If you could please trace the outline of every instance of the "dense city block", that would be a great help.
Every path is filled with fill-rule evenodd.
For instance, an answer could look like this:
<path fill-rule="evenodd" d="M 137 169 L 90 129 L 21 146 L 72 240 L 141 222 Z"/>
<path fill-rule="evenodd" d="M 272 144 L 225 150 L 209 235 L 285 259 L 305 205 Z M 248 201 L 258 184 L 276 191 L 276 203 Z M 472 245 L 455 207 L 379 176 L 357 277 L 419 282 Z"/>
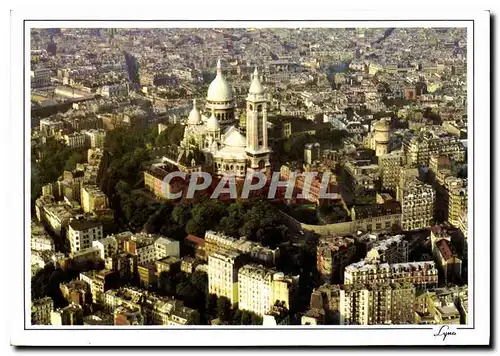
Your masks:
<path fill-rule="evenodd" d="M 467 131 L 466 30 L 457 28 L 267 28 L 70 29 L 31 29 L 31 320 L 33 325 L 206 325 L 335 325 L 468 324 Z M 202 185 L 200 173 L 209 173 L 212 182 Z M 265 177 L 261 182 L 247 179 L 258 173 Z"/>

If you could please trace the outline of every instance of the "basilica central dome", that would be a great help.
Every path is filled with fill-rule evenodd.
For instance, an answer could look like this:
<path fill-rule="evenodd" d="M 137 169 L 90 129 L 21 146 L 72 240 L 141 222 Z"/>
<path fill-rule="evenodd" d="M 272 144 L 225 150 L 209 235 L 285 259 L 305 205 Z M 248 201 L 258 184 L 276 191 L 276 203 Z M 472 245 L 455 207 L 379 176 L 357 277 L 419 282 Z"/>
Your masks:
<path fill-rule="evenodd" d="M 231 87 L 222 75 L 221 64 L 220 60 L 218 60 L 217 65 L 217 74 L 215 78 L 211 83 L 208 89 L 207 97 L 207 101 L 216 102 L 227 102 L 233 100 L 233 95 Z"/>

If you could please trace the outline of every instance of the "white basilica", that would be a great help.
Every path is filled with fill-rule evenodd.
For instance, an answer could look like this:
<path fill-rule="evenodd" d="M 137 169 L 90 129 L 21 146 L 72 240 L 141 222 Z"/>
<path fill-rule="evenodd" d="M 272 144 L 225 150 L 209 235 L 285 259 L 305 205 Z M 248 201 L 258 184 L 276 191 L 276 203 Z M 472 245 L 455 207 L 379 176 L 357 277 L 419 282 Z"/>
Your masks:
<path fill-rule="evenodd" d="M 200 113 L 196 105 L 196 100 L 193 101 L 193 108 L 189 114 L 181 147 L 186 150 L 199 149 L 205 155 L 205 164 L 213 169 L 214 173 L 220 176 L 227 174 L 234 174 L 240 178 L 245 177 L 247 171 L 257 171 L 269 173 L 270 162 L 269 158 L 270 150 L 268 146 L 267 113 L 268 103 L 256 69 L 253 75 L 246 101 L 246 138 L 239 130 L 235 116 L 235 103 L 232 90 L 222 73 L 220 59 L 217 64 L 217 75 L 210 85 L 207 93 L 205 110 L 209 117 Z"/>

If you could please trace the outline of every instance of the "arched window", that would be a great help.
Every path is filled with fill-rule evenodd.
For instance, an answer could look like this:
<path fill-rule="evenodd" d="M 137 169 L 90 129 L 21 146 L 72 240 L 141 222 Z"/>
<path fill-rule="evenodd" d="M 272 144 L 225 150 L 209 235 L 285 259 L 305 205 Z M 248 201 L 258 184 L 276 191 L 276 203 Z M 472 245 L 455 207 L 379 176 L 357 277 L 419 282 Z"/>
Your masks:
<path fill-rule="evenodd" d="M 257 110 L 259 113 L 262 112 L 262 105 L 258 105 L 257 108 Z"/>

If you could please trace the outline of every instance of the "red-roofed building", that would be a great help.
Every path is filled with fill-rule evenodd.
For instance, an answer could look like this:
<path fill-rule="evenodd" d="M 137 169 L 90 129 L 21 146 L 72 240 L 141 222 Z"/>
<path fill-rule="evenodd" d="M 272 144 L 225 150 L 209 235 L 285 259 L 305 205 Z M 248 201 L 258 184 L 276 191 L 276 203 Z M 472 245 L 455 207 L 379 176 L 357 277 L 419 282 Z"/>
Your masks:
<path fill-rule="evenodd" d="M 180 171 L 176 168 L 172 168 L 164 164 L 153 164 L 148 170 L 144 172 L 144 179 L 145 187 L 153 193 L 156 197 L 164 199 L 167 198 L 167 192 L 171 194 L 175 194 L 183 191 L 187 184 L 186 180 L 180 177 L 174 177 L 170 180 L 168 184 L 164 184 L 164 179 L 170 172 Z"/>
<path fill-rule="evenodd" d="M 451 244 L 448 240 L 444 239 L 440 239 L 436 244 L 435 255 L 436 261 L 443 271 L 445 282 L 449 282 L 454 281 L 456 277 L 460 278 L 461 274 L 462 261 L 458 257 Z"/>
<path fill-rule="evenodd" d="M 205 240 L 202 238 L 198 237 L 194 235 L 187 235 L 185 238 L 185 243 L 194 250 L 195 258 L 203 260 L 207 260 L 207 258 L 205 248 Z"/>

